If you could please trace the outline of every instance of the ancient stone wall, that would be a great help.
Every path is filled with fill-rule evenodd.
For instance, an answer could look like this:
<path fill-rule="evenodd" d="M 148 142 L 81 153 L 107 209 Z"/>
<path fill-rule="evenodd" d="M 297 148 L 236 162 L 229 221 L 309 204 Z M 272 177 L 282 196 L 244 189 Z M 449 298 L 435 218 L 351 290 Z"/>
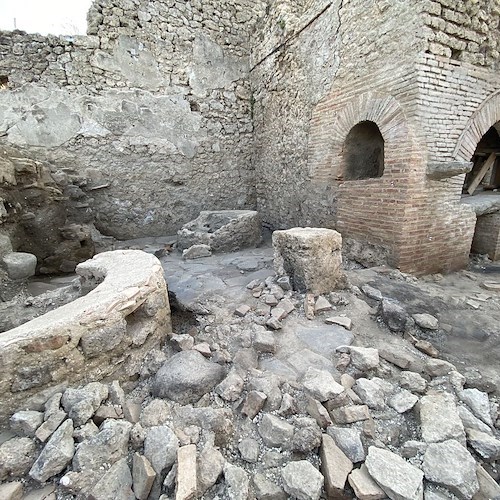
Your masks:
<path fill-rule="evenodd" d="M 89 14 L 89 36 L 61 37 L 32 35 L 19 32 L 3 32 L 0 38 L 0 75 L 6 84 L 0 92 L 0 130 L 4 141 L 26 147 L 34 157 L 61 166 L 75 168 L 84 175 L 98 174 L 106 187 L 93 194 L 102 232 L 122 238 L 173 233 L 182 223 L 195 217 L 201 209 L 246 208 L 255 206 L 253 169 L 251 163 L 252 136 L 251 99 L 248 77 L 248 42 L 254 25 L 263 11 L 263 3 L 246 0 L 226 0 L 215 5 L 194 0 L 189 2 L 116 0 L 94 2 Z"/>

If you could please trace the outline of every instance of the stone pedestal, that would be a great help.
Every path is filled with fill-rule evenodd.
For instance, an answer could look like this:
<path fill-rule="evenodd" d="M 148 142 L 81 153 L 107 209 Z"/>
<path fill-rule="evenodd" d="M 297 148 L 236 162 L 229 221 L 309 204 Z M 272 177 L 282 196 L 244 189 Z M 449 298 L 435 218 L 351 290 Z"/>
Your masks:
<path fill-rule="evenodd" d="M 273 232 L 274 264 L 276 273 L 280 276 L 288 275 L 294 289 L 301 292 L 310 292 L 316 294 L 328 293 L 337 288 L 341 288 L 345 283 L 345 276 L 341 269 L 342 259 L 341 253 L 342 243 L 342 237 L 337 231 L 321 228 L 293 228 L 288 230 L 278 231 Z"/>

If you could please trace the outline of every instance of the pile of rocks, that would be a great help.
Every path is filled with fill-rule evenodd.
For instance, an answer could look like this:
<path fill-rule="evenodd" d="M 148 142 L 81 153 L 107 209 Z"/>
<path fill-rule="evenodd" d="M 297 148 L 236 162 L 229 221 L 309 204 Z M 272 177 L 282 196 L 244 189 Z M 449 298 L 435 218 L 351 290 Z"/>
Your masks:
<path fill-rule="evenodd" d="M 497 464 L 500 459 L 499 412 L 495 398 L 474 387 L 464 387 L 465 379 L 450 363 L 412 351 L 388 346 L 385 350 L 351 346 L 340 347 L 334 357 L 338 369 L 331 371 L 311 366 L 296 380 L 259 368 L 259 361 L 274 354 L 280 331 L 264 327 L 282 309 L 292 316 L 305 314 L 301 304 L 314 304 L 320 314 L 328 299 L 291 293 L 284 279 L 248 284 L 253 296 L 268 307 L 264 316 L 237 308 L 235 318 L 244 329 L 251 323 L 249 342 L 237 349 L 224 348 L 224 341 L 207 340 L 201 330 L 171 336 L 168 348 L 180 351 L 170 356 L 158 351 L 149 371 L 156 374 L 146 379 L 127 395 L 116 381 L 110 384 L 95 383 L 51 395 L 41 407 L 17 412 L 10 418 L 10 430 L 17 435 L 0 445 L 0 498 L 20 498 L 23 489 L 41 497 L 55 491 L 62 499 L 74 496 L 98 499 L 196 498 L 266 499 L 338 497 L 415 499 L 469 498 L 482 499 L 499 497 Z M 268 304 L 273 296 L 277 302 L 272 306 Z M 283 301 L 291 302 L 286 310 Z"/>

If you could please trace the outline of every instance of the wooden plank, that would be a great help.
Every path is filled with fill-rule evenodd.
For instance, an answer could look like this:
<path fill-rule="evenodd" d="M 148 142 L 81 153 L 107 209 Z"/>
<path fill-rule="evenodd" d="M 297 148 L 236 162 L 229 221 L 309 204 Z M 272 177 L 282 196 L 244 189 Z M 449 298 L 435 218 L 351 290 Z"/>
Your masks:
<path fill-rule="evenodd" d="M 496 153 L 491 153 L 477 174 L 472 180 L 467 190 L 468 194 L 472 195 L 483 179 L 488 171 L 493 165 L 496 159 Z"/>

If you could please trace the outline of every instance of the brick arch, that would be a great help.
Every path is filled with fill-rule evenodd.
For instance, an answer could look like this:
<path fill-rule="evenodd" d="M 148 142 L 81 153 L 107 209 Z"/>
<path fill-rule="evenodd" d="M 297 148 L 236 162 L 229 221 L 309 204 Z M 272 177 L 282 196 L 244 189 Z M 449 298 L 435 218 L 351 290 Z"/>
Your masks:
<path fill-rule="evenodd" d="M 454 159 L 464 161 L 470 161 L 479 142 L 485 133 L 494 125 L 500 121 L 500 90 L 498 90 L 484 101 L 474 113 L 469 120 L 459 138 L 453 154 Z"/>
<path fill-rule="evenodd" d="M 322 182 L 335 180 L 341 176 L 343 159 L 342 154 L 343 146 L 346 138 L 351 129 L 359 123 L 365 121 L 374 122 L 378 127 L 384 140 L 385 145 L 386 159 L 390 159 L 393 153 L 398 150 L 400 146 L 408 147 L 412 142 L 411 136 L 404 111 L 396 99 L 391 96 L 366 93 L 345 102 L 338 102 L 335 96 L 331 96 L 317 106 L 313 113 L 308 155 L 308 161 L 309 171 L 313 181 Z"/>

